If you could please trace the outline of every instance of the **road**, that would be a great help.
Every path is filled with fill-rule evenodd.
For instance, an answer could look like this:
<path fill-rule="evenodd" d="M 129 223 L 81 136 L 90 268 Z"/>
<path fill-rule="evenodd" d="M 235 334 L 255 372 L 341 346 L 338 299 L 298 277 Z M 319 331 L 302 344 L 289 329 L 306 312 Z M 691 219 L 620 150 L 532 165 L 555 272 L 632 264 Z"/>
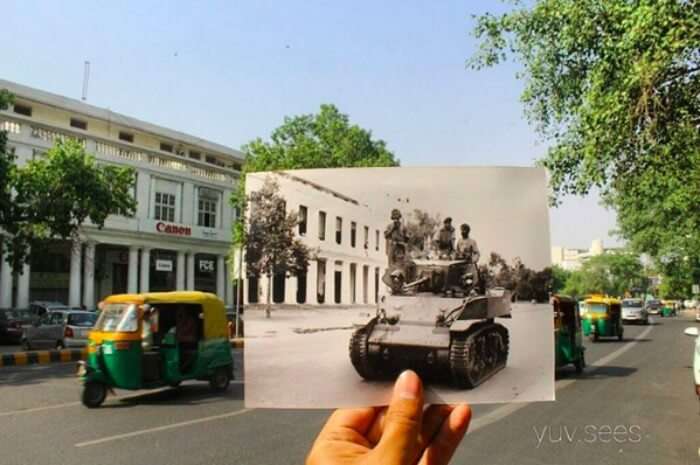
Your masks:
<path fill-rule="evenodd" d="M 300 464 L 329 411 L 246 410 L 243 405 L 243 385 L 235 384 L 226 395 L 212 395 L 205 383 L 187 383 L 179 389 L 166 389 L 137 394 L 120 391 L 99 410 L 87 410 L 77 402 L 80 389 L 70 364 L 1 369 L 0 374 L 0 464 L 140 464 Z M 654 326 L 627 326 L 625 342 L 588 343 L 587 358 L 590 364 L 584 376 L 577 377 L 571 368 L 558 372 L 556 402 L 475 406 L 472 428 L 453 460 L 453 464 L 665 464 L 697 464 L 700 460 L 700 410 L 691 385 L 692 339 L 681 334 L 685 327 L 696 323 L 677 318 L 664 319 Z"/>

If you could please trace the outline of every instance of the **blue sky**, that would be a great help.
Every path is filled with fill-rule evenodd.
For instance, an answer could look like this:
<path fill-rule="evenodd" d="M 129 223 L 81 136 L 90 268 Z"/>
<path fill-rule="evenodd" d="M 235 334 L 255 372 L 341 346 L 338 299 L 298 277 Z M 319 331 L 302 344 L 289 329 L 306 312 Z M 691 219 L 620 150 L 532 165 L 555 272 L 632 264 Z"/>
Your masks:
<path fill-rule="evenodd" d="M 138 1 L 102 2 L 5 0 L 3 4 L 5 45 L 0 63 L 0 77 L 63 95 L 80 98 L 84 60 L 92 62 L 88 98 L 89 103 L 238 148 L 256 136 L 265 137 L 288 115 L 315 112 L 321 103 L 335 103 L 354 122 L 373 131 L 374 136 L 385 140 L 404 165 L 531 165 L 547 148 L 525 121 L 519 96 L 523 86 L 516 78 L 517 65 L 510 64 L 479 72 L 465 69 L 465 61 L 477 45 L 470 33 L 473 14 L 504 9 L 502 3 L 493 0 L 465 1 L 340 2 L 322 1 Z M 587 247 L 593 238 L 602 238 L 611 245 L 617 242 L 607 234 L 615 227 L 615 215 L 599 206 L 596 197 L 581 199 L 572 198 L 551 212 L 552 244 Z"/>

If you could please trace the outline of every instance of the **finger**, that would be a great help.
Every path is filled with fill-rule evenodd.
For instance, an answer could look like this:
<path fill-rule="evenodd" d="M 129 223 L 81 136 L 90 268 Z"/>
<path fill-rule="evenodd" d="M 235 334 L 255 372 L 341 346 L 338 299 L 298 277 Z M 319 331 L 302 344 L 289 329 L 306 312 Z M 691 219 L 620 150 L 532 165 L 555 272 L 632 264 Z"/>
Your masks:
<path fill-rule="evenodd" d="M 372 445 L 376 445 L 380 440 L 383 432 L 387 408 L 381 408 L 377 414 L 374 421 L 369 430 L 366 436 L 368 440 Z"/>
<path fill-rule="evenodd" d="M 368 408 L 348 409 L 339 409 L 334 411 L 327 421 L 320 434 L 321 435 L 329 431 L 350 430 L 364 436 L 372 425 L 375 419 L 377 410 L 373 406 Z"/>
<path fill-rule="evenodd" d="M 425 449 L 434 439 L 440 430 L 444 422 L 449 416 L 454 409 L 454 406 L 448 405 L 431 405 L 424 413 L 421 431 L 419 439 L 420 446 L 421 449 Z"/>
<path fill-rule="evenodd" d="M 439 431 L 433 440 L 428 446 L 422 456 L 419 465 L 447 465 L 465 434 L 468 428 L 471 418 L 471 410 L 468 405 L 463 404 L 456 407 L 449 416 L 443 423 Z"/>
<path fill-rule="evenodd" d="M 400 375 L 395 384 L 391 401 L 386 413 L 382 437 L 374 450 L 378 456 L 382 458 L 382 463 L 403 464 L 413 464 L 419 456 L 421 451 L 418 446 L 418 438 L 421 428 L 423 409 L 423 390 L 421 380 L 413 371 L 407 370 Z"/>

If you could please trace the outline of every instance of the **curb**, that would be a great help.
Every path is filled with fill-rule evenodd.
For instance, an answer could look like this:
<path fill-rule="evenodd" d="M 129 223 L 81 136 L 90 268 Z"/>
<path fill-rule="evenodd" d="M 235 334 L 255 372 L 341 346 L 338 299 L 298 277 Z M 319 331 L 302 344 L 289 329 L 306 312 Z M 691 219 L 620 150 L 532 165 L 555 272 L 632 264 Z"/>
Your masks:
<path fill-rule="evenodd" d="M 238 338 L 236 339 L 230 339 L 230 343 L 232 348 L 239 349 L 243 349 L 244 347 L 244 339 L 242 338 Z"/>
<path fill-rule="evenodd" d="M 76 349 L 52 350 L 39 351 L 19 352 L 4 354 L 0 355 L 0 367 L 19 366 L 34 364 L 62 363 L 78 361 L 85 358 L 87 354 L 87 348 L 80 348 Z"/>

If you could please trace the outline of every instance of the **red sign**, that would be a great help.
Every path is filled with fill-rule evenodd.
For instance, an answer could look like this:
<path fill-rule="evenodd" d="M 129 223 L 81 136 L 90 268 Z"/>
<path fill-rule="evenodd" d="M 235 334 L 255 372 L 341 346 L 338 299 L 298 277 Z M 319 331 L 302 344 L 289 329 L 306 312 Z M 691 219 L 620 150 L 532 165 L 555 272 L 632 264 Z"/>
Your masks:
<path fill-rule="evenodd" d="M 189 227 L 172 224 L 167 224 L 159 221 L 156 225 L 156 229 L 159 233 L 163 233 L 176 235 L 189 236 L 191 235 L 191 228 Z"/>

